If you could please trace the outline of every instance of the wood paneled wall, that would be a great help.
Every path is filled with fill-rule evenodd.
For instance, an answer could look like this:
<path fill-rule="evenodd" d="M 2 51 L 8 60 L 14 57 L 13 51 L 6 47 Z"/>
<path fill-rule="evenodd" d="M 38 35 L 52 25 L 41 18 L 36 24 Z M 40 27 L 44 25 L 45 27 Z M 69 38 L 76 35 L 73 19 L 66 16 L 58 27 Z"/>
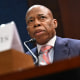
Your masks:
<path fill-rule="evenodd" d="M 60 9 L 61 11 L 61 15 L 63 24 L 64 28 L 63 26 L 64 30 L 64 33 L 65 37 L 75 38 L 76 39 L 80 39 L 80 0 L 58 0 Z"/>

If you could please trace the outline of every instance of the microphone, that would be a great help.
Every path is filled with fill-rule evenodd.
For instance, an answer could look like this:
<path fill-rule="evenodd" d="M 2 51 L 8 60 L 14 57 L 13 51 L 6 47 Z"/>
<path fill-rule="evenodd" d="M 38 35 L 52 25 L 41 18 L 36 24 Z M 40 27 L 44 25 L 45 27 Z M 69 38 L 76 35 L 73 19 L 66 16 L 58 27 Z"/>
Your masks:
<path fill-rule="evenodd" d="M 35 55 L 28 46 L 27 43 L 30 42 L 36 42 L 36 39 L 32 38 L 34 39 L 30 39 L 29 41 L 25 41 L 24 44 L 25 46 L 33 56 L 34 57 L 36 61 L 34 63 L 35 65 L 38 61 L 38 60 L 36 56 Z"/>
<path fill-rule="evenodd" d="M 34 38 L 30 39 L 29 41 L 25 41 L 25 43 L 32 42 L 36 42 L 36 39 Z"/>

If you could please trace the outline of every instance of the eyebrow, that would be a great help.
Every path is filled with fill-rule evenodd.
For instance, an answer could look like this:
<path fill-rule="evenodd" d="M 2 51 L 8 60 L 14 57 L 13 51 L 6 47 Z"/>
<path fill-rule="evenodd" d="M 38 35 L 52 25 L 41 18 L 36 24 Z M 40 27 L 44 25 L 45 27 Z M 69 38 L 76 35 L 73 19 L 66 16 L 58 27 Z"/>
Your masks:
<path fill-rule="evenodd" d="M 32 17 L 28 17 L 27 20 L 34 18 Z M 38 16 L 41 16 L 45 14 L 43 14 L 38 14 Z"/>
<path fill-rule="evenodd" d="M 38 16 L 41 16 L 45 14 L 43 14 L 38 14 Z"/>
<path fill-rule="evenodd" d="M 28 17 L 27 20 L 34 18 L 32 17 Z"/>

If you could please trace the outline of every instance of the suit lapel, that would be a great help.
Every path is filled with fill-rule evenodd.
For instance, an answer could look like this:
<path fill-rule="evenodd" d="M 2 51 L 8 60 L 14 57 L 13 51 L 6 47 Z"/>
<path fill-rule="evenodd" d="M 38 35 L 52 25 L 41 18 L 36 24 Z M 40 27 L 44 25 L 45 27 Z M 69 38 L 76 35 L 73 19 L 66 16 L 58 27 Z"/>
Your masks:
<path fill-rule="evenodd" d="M 54 61 L 52 62 L 59 60 L 68 58 L 69 54 L 69 53 L 68 40 L 63 39 L 59 37 L 58 36 L 55 43 L 54 52 L 54 60 L 53 58 Z"/>
<path fill-rule="evenodd" d="M 62 38 L 58 37 L 57 37 L 54 48 L 54 57 L 53 62 L 56 61 L 68 58 L 69 56 L 70 50 L 68 46 L 68 40 L 66 38 L 66 40 Z M 33 51 L 36 56 L 38 57 L 38 55 L 37 46 Z M 35 59 L 34 60 L 35 62 Z"/>

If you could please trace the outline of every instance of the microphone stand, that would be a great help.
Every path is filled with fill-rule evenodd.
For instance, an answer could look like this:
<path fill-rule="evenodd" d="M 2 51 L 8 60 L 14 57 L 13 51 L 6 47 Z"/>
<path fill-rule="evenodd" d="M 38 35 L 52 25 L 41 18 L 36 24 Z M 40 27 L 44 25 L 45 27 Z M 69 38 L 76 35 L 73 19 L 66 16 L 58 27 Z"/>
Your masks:
<path fill-rule="evenodd" d="M 30 39 L 29 41 L 25 41 L 24 44 L 25 46 L 33 56 L 34 57 L 36 61 L 34 63 L 35 65 L 38 61 L 38 60 L 34 53 L 32 52 L 26 43 L 35 41 L 35 39 Z"/>

